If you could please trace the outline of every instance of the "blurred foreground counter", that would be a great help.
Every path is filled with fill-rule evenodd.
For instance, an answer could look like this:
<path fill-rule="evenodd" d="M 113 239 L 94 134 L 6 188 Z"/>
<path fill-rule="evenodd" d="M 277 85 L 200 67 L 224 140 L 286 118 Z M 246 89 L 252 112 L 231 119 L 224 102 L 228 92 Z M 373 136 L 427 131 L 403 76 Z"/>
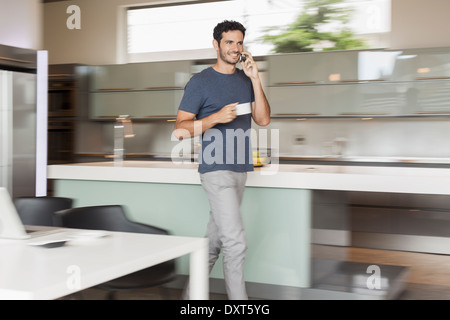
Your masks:
<path fill-rule="evenodd" d="M 373 272 L 369 264 L 347 262 L 343 256 L 336 260 L 312 259 L 311 243 L 344 246 L 351 246 L 347 223 L 345 199 L 334 199 L 327 210 L 332 217 L 314 223 L 314 193 L 330 190 L 450 195 L 450 170 L 445 168 L 323 165 L 272 164 L 259 168 L 248 174 L 247 186 L 242 205 L 243 218 L 246 230 L 248 249 L 245 265 L 245 275 L 249 296 L 272 299 L 389 299 L 396 297 L 403 289 L 410 269 L 404 267 L 377 264 L 378 269 Z M 74 206 L 117 204 L 124 205 L 131 219 L 169 229 L 173 235 L 203 237 L 209 217 L 209 204 L 202 188 L 195 163 L 174 163 L 170 161 L 125 161 L 118 164 L 111 161 L 48 166 L 48 178 L 55 181 L 55 196 L 69 197 L 75 199 Z M 219 260 L 211 274 L 211 291 L 224 292 L 222 264 Z M 179 259 L 178 272 L 181 280 L 173 286 L 183 287 L 183 277 L 188 274 L 189 261 L 184 257 Z"/>

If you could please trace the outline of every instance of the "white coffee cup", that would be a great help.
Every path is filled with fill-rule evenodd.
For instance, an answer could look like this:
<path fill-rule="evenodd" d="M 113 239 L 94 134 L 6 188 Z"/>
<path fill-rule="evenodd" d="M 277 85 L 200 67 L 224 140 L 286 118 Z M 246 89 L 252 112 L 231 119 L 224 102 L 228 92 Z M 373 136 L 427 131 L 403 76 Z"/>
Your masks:
<path fill-rule="evenodd" d="M 236 107 L 236 112 L 237 116 L 243 115 L 251 113 L 251 103 L 241 103 L 243 104 L 238 104 Z"/>

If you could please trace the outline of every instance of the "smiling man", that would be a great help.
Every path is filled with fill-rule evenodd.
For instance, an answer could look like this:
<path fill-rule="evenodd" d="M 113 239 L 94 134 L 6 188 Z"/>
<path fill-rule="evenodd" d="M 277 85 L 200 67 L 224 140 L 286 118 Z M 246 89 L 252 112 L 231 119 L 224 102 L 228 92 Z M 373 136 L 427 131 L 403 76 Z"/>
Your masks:
<path fill-rule="evenodd" d="M 199 156 L 199 172 L 202 185 L 209 200 L 210 208 L 210 217 L 206 234 L 209 240 L 209 266 L 211 271 L 222 250 L 223 266 L 226 288 L 229 299 L 248 300 L 245 286 L 243 268 L 247 247 L 240 209 L 248 171 L 253 171 L 252 149 L 250 142 L 250 132 L 252 119 L 257 125 L 264 126 L 270 124 L 270 107 L 263 90 L 257 66 L 250 53 L 244 51 L 245 26 L 236 21 L 224 21 L 215 26 L 213 45 L 217 55 L 217 62 L 212 66 L 193 76 L 186 86 L 183 98 L 180 104 L 175 125 L 175 135 L 179 140 L 201 135 L 202 150 Z M 239 61 L 242 66 L 242 71 L 235 66 Z M 245 60 L 240 61 L 241 55 L 245 55 Z"/>

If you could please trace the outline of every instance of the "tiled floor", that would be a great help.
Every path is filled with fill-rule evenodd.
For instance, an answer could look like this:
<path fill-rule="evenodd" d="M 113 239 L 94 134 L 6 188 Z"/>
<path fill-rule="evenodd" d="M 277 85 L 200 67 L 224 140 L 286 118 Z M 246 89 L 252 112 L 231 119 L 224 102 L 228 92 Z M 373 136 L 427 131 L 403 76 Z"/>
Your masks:
<path fill-rule="evenodd" d="M 450 287 L 448 286 L 430 285 L 409 283 L 405 291 L 396 299 L 398 300 L 450 300 Z"/>
<path fill-rule="evenodd" d="M 391 265 L 409 267 L 410 273 L 406 287 L 404 292 L 397 297 L 398 300 L 450 300 L 450 256 L 446 255 L 399 251 L 359 248 L 351 248 L 316 245 L 312 247 L 313 257 L 318 258 L 323 258 L 349 261 L 354 262 L 378 264 Z"/>
<path fill-rule="evenodd" d="M 450 287 L 448 286 L 431 285 L 421 284 L 416 284 L 410 283 L 407 287 L 405 291 L 397 297 L 397 300 L 450 300 Z M 118 300 L 178 300 L 182 291 L 176 289 L 164 289 L 165 291 L 163 295 L 159 288 L 153 288 L 151 289 L 145 289 L 119 293 L 116 298 Z M 106 293 L 97 289 L 89 289 L 84 291 L 83 291 L 81 296 L 73 296 L 72 299 L 95 300 L 101 300 L 106 299 Z M 210 298 L 212 300 L 225 300 L 228 298 L 224 295 L 220 294 L 211 293 Z M 259 299 L 250 297 L 250 299 Z"/>
<path fill-rule="evenodd" d="M 338 260 L 345 258 L 346 261 L 393 265 L 408 266 L 410 269 L 410 275 L 405 290 L 395 299 L 400 300 L 450 300 L 450 256 L 446 255 L 440 255 L 408 252 L 353 248 L 348 248 L 324 246 L 313 246 L 313 256 L 317 258 L 337 259 Z M 181 294 L 181 290 L 177 289 L 159 288 L 153 288 L 119 293 L 116 298 L 120 300 L 178 300 Z M 106 299 L 106 292 L 96 289 L 89 289 L 82 292 L 81 296 L 76 296 L 72 298 L 81 298 L 87 300 Z M 215 300 L 225 300 L 227 295 L 211 293 L 210 299 Z"/>
<path fill-rule="evenodd" d="M 119 292 L 116 296 L 116 300 L 179 300 L 181 296 L 181 290 L 177 289 L 165 288 L 152 288 L 148 289 L 136 290 L 124 292 Z M 82 292 L 80 297 L 76 295 L 72 298 L 78 299 L 79 298 L 86 300 L 101 300 L 106 299 L 106 292 L 98 289 L 89 289 Z M 226 295 L 216 294 L 212 293 L 209 298 L 212 300 L 222 300 L 226 299 Z"/>

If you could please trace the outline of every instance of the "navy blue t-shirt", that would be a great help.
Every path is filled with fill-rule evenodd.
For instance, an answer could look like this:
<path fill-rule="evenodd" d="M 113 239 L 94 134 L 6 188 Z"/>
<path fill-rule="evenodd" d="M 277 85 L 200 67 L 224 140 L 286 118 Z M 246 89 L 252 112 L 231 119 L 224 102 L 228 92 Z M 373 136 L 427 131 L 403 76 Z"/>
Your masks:
<path fill-rule="evenodd" d="M 252 83 L 242 70 L 238 69 L 232 74 L 219 73 L 210 67 L 192 77 L 185 87 L 184 95 L 178 109 L 195 114 L 198 120 L 217 112 L 227 105 L 235 102 L 244 103 L 250 103 L 254 101 L 254 93 Z M 239 172 L 253 171 L 253 163 L 251 143 L 251 113 L 238 116 L 231 122 L 217 125 L 203 133 L 201 137 L 202 151 L 199 155 L 199 172 L 204 173 L 219 170 L 229 170 Z"/>

